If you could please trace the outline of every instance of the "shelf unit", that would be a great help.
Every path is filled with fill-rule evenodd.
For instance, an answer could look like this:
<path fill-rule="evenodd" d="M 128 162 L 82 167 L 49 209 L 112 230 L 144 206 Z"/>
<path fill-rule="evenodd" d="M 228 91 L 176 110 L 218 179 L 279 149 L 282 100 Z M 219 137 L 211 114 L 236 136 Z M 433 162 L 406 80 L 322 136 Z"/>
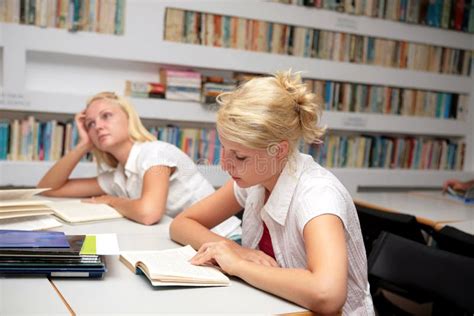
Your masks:
<path fill-rule="evenodd" d="M 127 2 L 125 35 L 117 36 L 83 32 L 72 33 L 59 29 L 43 29 L 29 25 L 0 24 L 0 43 L 3 62 L 0 66 L 2 73 L 3 94 L 0 99 L 0 111 L 60 113 L 71 115 L 81 110 L 88 96 L 103 90 L 122 92 L 125 80 L 158 81 L 158 66 L 169 65 L 214 71 L 233 71 L 269 73 L 284 69 L 302 70 L 306 78 L 381 85 L 466 94 L 474 93 L 474 76 L 467 77 L 339 62 L 316 59 L 186 44 L 163 41 L 163 18 L 167 7 L 234 16 L 336 31 L 464 49 L 474 50 L 474 35 L 359 16 L 349 16 L 335 12 L 254 0 L 245 2 L 211 1 L 166 1 L 136 0 Z M 468 114 L 465 121 L 375 114 L 336 112 L 324 112 L 323 121 L 331 130 L 360 133 L 418 135 L 442 137 L 463 137 L 466 142 L 464 172 L 419 170 L 333 169 L 335 173 L 353 193 L 360 186 L 416 187 L 439 186 L 444 179 L 452 177 L 465 178 L 474 177 L 474 104 L 471 96 Z M 215 113 L 197 103 L 163 100 L 132 99 L 142 118 L 184 122 L 215 123 Z M 0 162 L 1 178 L 0 185 L 33 185 L 36 178 L 50 166 L 50 162 Z M 21 181 L 15 179 L 16 170 L 28 170 Z M 96 167 L 81 165 L 79 173 L 90 172 Z M 212 182 L 218 186 L 226 176 L 215 167 L 220 180 Z"/>
<path fill-rule="evenodd" d="M 36 185 L 44 174 L 51 168 L 54 162 L 50 161 L 0 161 L 0 186 L 36 186 Z M 230 178 L 227 174 L 223 172 L 219 166 L 211 166 L 199 165 L 198 168 L 201 173 L 210 181 L 213 186 L 218 187 L 223 185 Z M 72 177 L 93 177 L 97 175 L 97 167 L 95 163 L 89 162 L 80 162 L 72 174 Z"/>

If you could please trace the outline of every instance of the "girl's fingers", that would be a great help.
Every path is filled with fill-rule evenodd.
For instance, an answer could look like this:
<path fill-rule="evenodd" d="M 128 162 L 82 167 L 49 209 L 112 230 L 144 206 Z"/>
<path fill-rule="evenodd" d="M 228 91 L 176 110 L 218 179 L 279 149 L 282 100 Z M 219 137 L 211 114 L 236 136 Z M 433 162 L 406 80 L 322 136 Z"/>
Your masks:
<path fill-rule="evenodd" d="M 192 258 L 190 262 L 193 264 L 197 265 L 201 265 L 210 261 L 213 260 L 213 256 L 209 253 L 211 252 L 203 252 L 205 253 L 197 254 Z"/>

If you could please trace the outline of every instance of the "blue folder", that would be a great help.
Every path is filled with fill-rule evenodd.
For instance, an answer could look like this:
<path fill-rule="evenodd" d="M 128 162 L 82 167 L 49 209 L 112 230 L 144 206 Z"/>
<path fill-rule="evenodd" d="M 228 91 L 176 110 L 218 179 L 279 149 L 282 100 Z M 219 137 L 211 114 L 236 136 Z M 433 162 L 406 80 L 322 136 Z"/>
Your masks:
<path fill-rule="evenodd" d="M 63 232 L 39 231 L 6 230 L 0 230 L 0 248 L 41 248 L 45 247 L 50 248 L 67 248 L 70 246 L 66 236 Z"/>

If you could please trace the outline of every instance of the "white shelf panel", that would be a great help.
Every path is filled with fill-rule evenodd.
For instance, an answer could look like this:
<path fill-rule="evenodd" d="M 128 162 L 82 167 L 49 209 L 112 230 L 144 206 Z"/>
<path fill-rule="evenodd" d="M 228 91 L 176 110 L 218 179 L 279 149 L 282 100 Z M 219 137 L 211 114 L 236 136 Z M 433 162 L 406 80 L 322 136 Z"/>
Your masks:
<path fill-rule="evenodd" d="M 355 193 L 358 187 L 384 187 L 388 188 L 393 187 L 441 187 L 444 180 L 451 178 L 466 179 L 470 179 L 474 178 L 474 172 L 446 171 L 412 170 L 359 169 L 341 168 L 330 169 L 348 189 L 351 193 Z M 35 186 L 41 178 L 53 164 L 55 162 L 35 161 L 0 161 L 0 186 Z M 222 186 L 225 182 L 229 180 L 229 176 L 218 166 L 198 166 L 198 168 L 209 181 L 216 187 Z M 96 175 L 96 167 L 95 163 L 80 163 L 73 172 L 73 177 L 92 177 Z"/>
<path fill-rule="evenodd" d="M 324 111 L 322 124 L 327 125 L 330 130 L 381 133 L 399 134 L 428 135 L 443 137 L 460 137 L 469 134 L 469 126 L 468 122 L 448 119 L 440 119 L 391 115 Z M 215 123 L 217 113 L 196 102 L 176 101 L 161 99 L 148 99 L 132 98 L 132 103 L 142 119 L 150 119 L 205 123 Z M 84 109 L 87 97 L 81 95 L 31 91 L 26 94 L 24 101 L 12 106 L 0 105 L 0 110 L 5 110 L 70 114 L 74 114 Z"/>
<path fill-rule="evenodd" d="M 243 71 L 261 73 L 273 73 L 278 70 L 287 69 L 301 70 L 308 78 L 377 84 L 400 87 L 406 87 L 439 91 L 441 86 L 442 91 L 465 93 L 470 93 L 472 89 L 470 77 L 448 75 L 376 66 L 345 63 L 317 59 L 203 46 L 162 41 L 163 28 L 162 19 L 156 18 L 164 15 L 165 2 L 158 4 L 145 2 L 145 4 L 130 5 L 127 14 L 127 30 L 125 35 L 118 36 L 84 32 L 73 33 L 59 29 L 43 29 L 29 25 L 1 24 L 3 32 L 8 32 L 15 40 L 20 39 L 26 51 L 37 51 L 145 62 L 227 70 Z M 253 1 L 251 5 L 234 2 L 201 1 L 197 2 L 178 1 L 171 2 L 170 6 L 194 8 L 209 12 L 221 11 L 228 14 L 234 11 L 252 17 L 264 12 L 270 17 L 292 20 L 300 20 L 300 14 L 304 15 L 302 21 L 308 20 L 312 23 L 320 23 L 319 19 L 332 21 L 329 25 L 336 23 L 334 16 L 342 16 L 335 12 L 257 1 Z M 408 28 L 399 35 L 409 36 L 419 33 L 420 40 L 436 36 L 443 42 L 453 40 L 463 43 L 467 42 L 469 47 L 474 47 L 474 35 L 422 27 L 420 32 L 413 31 L 416 27 L 394 22 L 358 17 L 348 17 L 344 14 L 344 19 L 369 19 L 362 25 L 375 32 L 390 34 L 401 26 Z M 371 24 L 379 22 L 395 24 L 378 28 Z M 155 36 L 150 37 L 150 29 Z M 296 14 L 287 14 L 293 10 Z"/>
<path fill-rule="evenodd" d="M 421 188 L 436 187 L 441 188 L 442 184 L 445 180 L 453 178 L 465 180 L 471 180 L 474 176 L 474 172 L 456 171 L 422 170 L 388 169 L 365 169 L 343 168 L 335 168 L 331 170 L 342 183 L 348 188 L 351 193 L 357 192 L 359 187 L 386 188 Z"/>
<path fill-rule="evenodd" d="M 127 3 L 126 19 L 127 23 L 126 32 L 124 36 L 107 35 L 85 32 L 74 33 L 75 37 L 99 42 L 106 37 L 109 44 L 114 42 L 119 43 L 133 32 L 133 36 L 140 35 L 141 40 L 150 41 L 150 34 L 162 34 L 162 28 L 161 24 L 164 19 L 164 9 L 168 7 L 181 8 L 187 10 L 240 17 L 312 28 L 350 33 L 399 40 L 470 50 L 474 50 L 474 35 L 467 33 L 381 19 L 344 14 L 333 11 L 310 8 L 306 7 L 281 4 L 267 1 L 256 0 L 236 1 L 203 0 L 199 1 L 191 0 L 168 1 L 136 0 Z M 39 44 L 42 37 L 38 27 L 20 26 L 32 30 L 25 39 L 26 47 L 45 47 L 47 43 Z M 58 34 L 52 34 L 53 39 L 68 33 L 64 30 L 56 30 Z M 18 25 L 6 23 L 0 24 L 5 28 Z M 38 33 L 41 38 L 34 39 L 34 33 Z M 121 51 L 130 49 L 121 46 Z M 56 52 L 59 47 L 53 47 Z M 82 51 L 89 48 L 83 47 Z"/>
<path fill-rule="evenodd" d="M 334 11 L 317 9 L 308 7 L 288 5 L 266 1 L 247 1 L 243 2 L 219 1 L 182 1 L 174 1 L 170 4 L 164 4 L 172 7 L 195 11 L 234 16 L 300 26 L 311 28 L 329 30 L 399 40 L 472 50 L 474 49 L 474 43 L 472 34 L 442 29 L 375 18 L 338 13 Z"/>
<path fill-rule="evenodd" d="M 46 161 L 0 161 L 0 186 L 36 186 L 39 181 L 52 166 L 54 162 Z M 83 162 L 78 164 L 72 173 L 72 177 L 76 178 L 79 177 L 92 177 L 96 176 L 97 172 L 96 164 Z"/>
<path fill-rule="evenodd" d="M 216 112 L 199 103 L 195 102 L 178 101 L 159 99 L 150 99 L 132 98 L 131 101 L 142 119 L 153 119 L 205 123 L 215 123 L 216 119 Z M 4 105 L 0 104 L 0 110 L 53 113 L 74 114 L 84 109 L 89 96 L 74 94 L 45 92 L 37 91 L 30 91 L 25 93 L 25 97 L 21 102 L 17 102 L 13 105 Z"/>
<path fill-rule="evenodd" d="M 309 78 L 338 81 L 363 83 L 401 87 L 460 93 L 470 93 L 472 88 L 471 77 L 441 74 L 376 66 L 316 59 L 239 50 L 169 42 L 162 42 L 159 49 L 164 52 L 160 59 L 161 63 L 165 63 L 216 69 L 224 69 L 243 72 L 264 73 L 270 74 L 280 70 L 292 69 L 296 71 L 303 71 L 303 76 Z"/>
<path fill-rule="evenodd" d="M 0 24 L 0 47 L 3 47 L 4 45 L 4 32 L 3 25 L 5 24 L 1 23 Z"/>
<path fill-rule="evenodd" d="M 363 133 L 388 133 L 408 135 L 428 135 L 442 137 L 455 137 L 464 136 L 469 133 L 469 126 L 467 122 L 463 121 L 459 121 L 452 119 L 440 119 L 420 117 L 416 117 L 367 113 L 329 112 L 327 111 L 323 113 L 322 123 L 328 126 L 329 130 L 352 131 Z"/>
<path fill-rule="evenodd" d="M 46 172 L 51 168 L 54 163 L 53 161 L 0 161 L 0 186 L 36 186 L 39 181 Z M 213 186 L 218 187 L 223 185 L 229 178 L 228 174 L 221 169 L 220 166 L 209 166 L 199 165 L 198 168 L 201 173 L 210 181 Z M 75 178 L 80 177 L 93 177 L 97 175 L 97 168 L 95 163 L 80 162 L 71 175 Z"/>

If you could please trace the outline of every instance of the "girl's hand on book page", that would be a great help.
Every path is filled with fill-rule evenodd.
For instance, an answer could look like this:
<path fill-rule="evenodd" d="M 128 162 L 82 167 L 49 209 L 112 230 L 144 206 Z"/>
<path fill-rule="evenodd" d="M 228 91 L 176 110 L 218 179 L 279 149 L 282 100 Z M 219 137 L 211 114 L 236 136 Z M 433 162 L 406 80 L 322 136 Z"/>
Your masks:
<path fill-rule="evenodd" d="M 75 121 L 78 131 L 79 137 L 79 141 L 78 146 L 81 145 L 85 145 L 91 148 L 93 147 L 92 141 L 91 140 L 88 134 L 87 129 L 85 125 L 85 120 L 86 116 L 85 114 L 85 110 L 75 115 Z"/>
<path fill-rule="evenodd" d="M 81 200 L 81 202 L 97 204 L 107 204 L 111 206 L 112 206 L 113 199 L 116 197 L 108 195 L 103 195 L 101 196 L 94 197 L 87 199 L 85 199 Z"/>
<path fill-rule="evenodd" d="M 189 262 L 195 265 L 213 265 L 217 264 L 224 272 L 230 275 L 235 275 L 237 271 L 239 264 L 246 259 L 239 256 L 226 241 L 222 241 L 220 242 L 216 242 L 206 243 L 202 245 L 194 257 Z"/>
<path fill-rule="evenodd" d="M 227 273 L 231 275 L 235 275 L 235 272 L 240 262 L 244 260 L 267 266 L 278 267 L 278 265 L 274 259 L 259 250 L 254 250 L 242 247 L 227 241 L 221 241 L 219 242 L 212 242 L 203 244 L 196 255 L 191 259 L 191 264 L 201 265 L 212 264 L 216 263 Z"/>

